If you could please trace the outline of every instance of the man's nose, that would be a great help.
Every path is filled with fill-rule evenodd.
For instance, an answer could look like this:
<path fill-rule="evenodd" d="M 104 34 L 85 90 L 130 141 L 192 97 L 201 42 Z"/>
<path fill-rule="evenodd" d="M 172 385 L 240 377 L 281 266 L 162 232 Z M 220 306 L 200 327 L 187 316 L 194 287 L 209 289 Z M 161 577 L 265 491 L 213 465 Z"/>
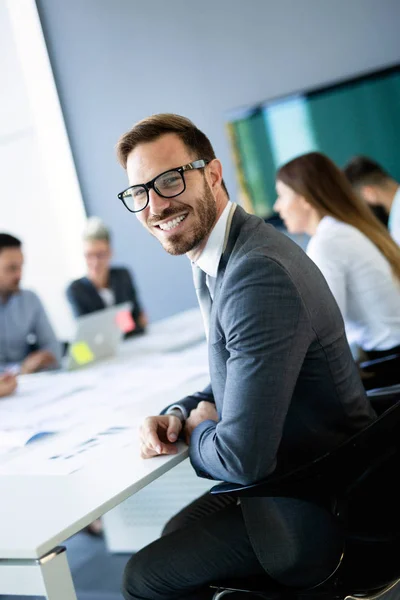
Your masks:
<path fill-rule="evenodd" d="M 162 197 L 153 189 L 149 189 L 149 208 L 151 214 L 156 215 L 162 214 L 163 211 L 171 205 L 171 199 Z"/>

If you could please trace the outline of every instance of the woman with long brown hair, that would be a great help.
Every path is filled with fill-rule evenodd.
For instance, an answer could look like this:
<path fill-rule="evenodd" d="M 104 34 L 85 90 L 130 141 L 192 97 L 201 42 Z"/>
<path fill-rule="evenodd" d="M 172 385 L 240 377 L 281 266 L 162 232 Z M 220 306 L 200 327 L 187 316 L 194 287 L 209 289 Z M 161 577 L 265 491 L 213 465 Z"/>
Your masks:
<path fill-rule="evenodd" d="M 280 215 L 290 233 L 307 233 L 311 238 L 306 252 L 322 271 L 343 315 L 349 342 L 363 350 L 369 359 L 376 358 L 400 351 L 400 249 L 369 208 L 356 196 L 344 175 L 329 158 L 319 152 L 312 152 L 293 159 L 279 169 L 276 176 L 277 199 L 274 208 Z"/>

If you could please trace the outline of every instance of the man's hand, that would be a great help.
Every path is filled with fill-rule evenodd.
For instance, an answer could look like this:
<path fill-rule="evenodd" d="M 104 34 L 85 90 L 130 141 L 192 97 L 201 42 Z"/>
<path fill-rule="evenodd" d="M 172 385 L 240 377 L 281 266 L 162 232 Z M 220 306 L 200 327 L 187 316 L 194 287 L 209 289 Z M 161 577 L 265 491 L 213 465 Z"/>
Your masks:
<path fill-rule="evenodd" d="M 21 365 L 20 374 L 28 374 L 33 373 L 45 368 L 53 366 L 55 364 L 56 360 L 54 356 L 51 352 L 43 350 L 39 350 L 31 353 L 28 355 Z"/>
<path fill-rule="evenodd" d="M 141 458 L 149 458 L 163 454 L 177 454 L 177 449 L 175 444 L 182 429 L 182 423 L 178 417 L 174 415 L 167 414 L 165 415 L 156 416 L 146 418 L 140 429 L 141 447 Z"/>
<path fill-rule="evenodd" d="M 217 412 L 214 403 L 206 401 L 200 401 L 196 408 L 191 411 L 189 416 L 185 423 L 184 431 L 186 443 L 189 445 L 192 433 L 196 426 L 206 420 L 213 420 L 217 422 L 219 421 L 218 413 Z"/>
<path fill-rule="evenodd" d="M 16 376 L 10 373 L 5 373 L 0 376 L 0 397 L 7 396 L 13 393 L 17 386 L 17 380 Z"/>
<path fill-rule="evenodd" d="M 144 329 L 146 328 L 148 324 L 148 320 L 147 315 L 143 312 L 139 315 L 138 319 L 138 323 L 140 327 Z"/>

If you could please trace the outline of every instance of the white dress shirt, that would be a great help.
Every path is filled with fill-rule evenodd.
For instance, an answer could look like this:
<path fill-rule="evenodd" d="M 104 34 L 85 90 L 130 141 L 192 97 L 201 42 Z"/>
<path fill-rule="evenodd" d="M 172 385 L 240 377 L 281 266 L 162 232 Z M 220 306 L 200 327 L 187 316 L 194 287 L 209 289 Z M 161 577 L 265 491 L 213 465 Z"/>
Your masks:
<path fill-rule="evenodd" d="M 396 280 L 386 259 L 372 242 L 361 232 L 352 226 L 328 216 L 321 220 L 314 235 L 307 246 L 307 254 L 317 265 L 325 277 L 342 313 L 345 323 L 347 336 L 350 344 L 355 344 L 365 350 L 387 350 L 400 345 L 400 282 Z"/>
<path fill-rule="evenodd" d="M 388 228 L 391 235 L 398 245 L 400 245 L 400 186 L 399 186 L 395 195 L 393 201 L 389 216 L 388 224 Z"/>
<path fill-rule="evenodd" d="M 236 206 L 232 202 L 228 201 L 227 205 L 221 215 L 214 227 L 200 256 L 193 264 L 195 264 L 206 273 L 206 283 L 209 290 L 211 298 L 213 299 L 215 286 L 219 263 L 222 255 L 227 237 L 227 228 L 230 221 L 231 210 L 233 211 Z M 166 414 L 174 414 L 185 421 L 188 417 L 184 407 L 179 405 L 171 405 Z"/>
<path fill-rule="evenodd" d="M 200 256 L 195 263 L 200 269 L 206 273 L 206 281 L 212 300 L 214 295 L 214 291 L 219 264 L 224 248 L 226 236 L 226 231 L 229 220 L 230 213 L 233 208 L 233 203 L 229 201 L 226 206 L 220 217 L 214 227 Z"/>

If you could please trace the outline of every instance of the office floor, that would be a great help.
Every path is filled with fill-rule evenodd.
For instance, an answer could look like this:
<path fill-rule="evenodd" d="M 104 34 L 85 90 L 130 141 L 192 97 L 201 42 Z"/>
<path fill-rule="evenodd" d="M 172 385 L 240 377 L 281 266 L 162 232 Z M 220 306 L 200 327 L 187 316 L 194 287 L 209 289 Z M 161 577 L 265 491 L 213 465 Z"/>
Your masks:
<path fill-rule="evenodd" d="M 130 555 L 112 555 L 107 552 L 103 539 L 94 537 L 84 533 L 79 533 L 66 542 L 68 560 L 70 565 L 75 586 L 78 600 L 123 600 L 120 588 L 124 567 Z M 0 600 L 39 600 L 39 597 L 5 596 L 0 596 Z"/>

